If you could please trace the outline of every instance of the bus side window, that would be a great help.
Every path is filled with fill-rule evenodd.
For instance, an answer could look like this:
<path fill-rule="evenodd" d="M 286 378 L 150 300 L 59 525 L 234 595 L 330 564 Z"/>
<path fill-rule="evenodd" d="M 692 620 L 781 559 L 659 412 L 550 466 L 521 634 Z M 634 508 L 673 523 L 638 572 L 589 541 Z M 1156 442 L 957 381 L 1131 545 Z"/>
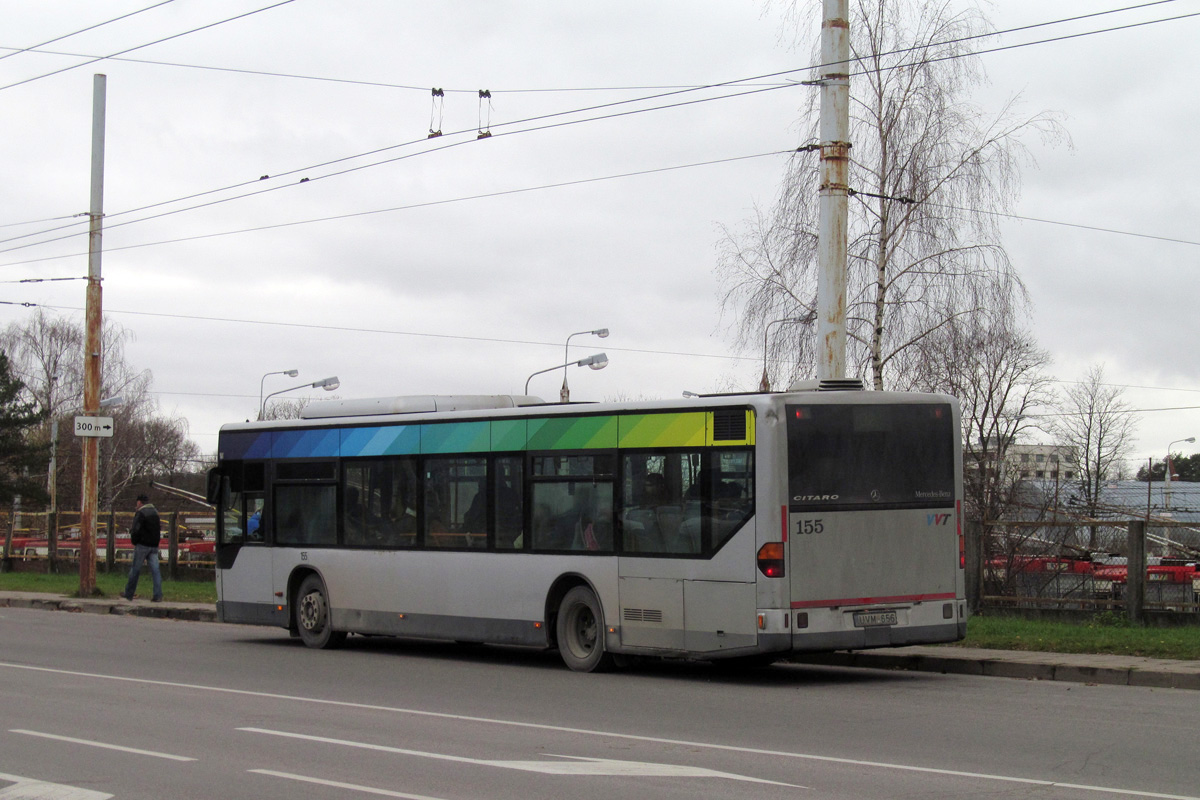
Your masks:
<path fill-rule="evenodd" d="M 494 491 L 495 515 L 495 545 L 497 549 L 506 550 L 521 549 L 524 543 L 523 530 L 523 459 L 519 457 L 500 457 L 495 459 Z"/>
<path fill-rule="evenodd" d="M 487 529 L 487 459 L 480 457 L 430 457 L 425 460 L 425 501 L 424 514 L 426 547 L 436 548 L 486 547 Z"/>
<path fill-rule="evenodd" d="M 704 454 L 700 451 L 688 452 L 626 454 L 623 459 L 622 523 L 624 551 L 634 553 L 693 554 L 700 552 L 701 523 L 698 504 L 700 467 Z"/>

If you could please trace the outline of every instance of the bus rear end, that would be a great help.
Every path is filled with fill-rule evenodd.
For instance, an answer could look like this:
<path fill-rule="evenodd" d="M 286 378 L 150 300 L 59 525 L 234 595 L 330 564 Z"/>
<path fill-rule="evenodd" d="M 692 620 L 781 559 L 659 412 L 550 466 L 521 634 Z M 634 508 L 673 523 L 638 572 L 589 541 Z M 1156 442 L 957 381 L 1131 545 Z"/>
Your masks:
<path fill-rule="evenodd" d="M 793 617 L 793 650 L 801 651 L 853 649 L 955 641 L 965 637 L 966 624 L 959 411 L 954 400 L 946 396 L 872 392 L 813 395 L 811 402 L 787 402 L 788 577 Z"/>

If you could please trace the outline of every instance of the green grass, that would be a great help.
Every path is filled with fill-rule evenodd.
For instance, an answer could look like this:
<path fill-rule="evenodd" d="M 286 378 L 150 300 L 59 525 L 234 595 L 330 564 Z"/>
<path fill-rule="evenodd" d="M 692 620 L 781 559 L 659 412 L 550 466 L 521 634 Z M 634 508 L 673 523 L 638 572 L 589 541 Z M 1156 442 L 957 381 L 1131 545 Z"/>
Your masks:
<path fill-rule="evenodd" d="M 1187 660 L 1200 660 L 1200 626 L 1163 628 L 1133 626 L 1119 615 L 1108 613 L 1098 615 L 1088 622 L 1076 623 L 1024 619 L 1011 616 L 976 616 L 969 619 L 966 639 L 957 644 L 961 646 L 995 649 L 1124 655 Z"/>
<path fill-rule="evenodd" d="M 0 591 L 42 592 L 78 597 L 79 583 L 79 574 L 44 574 L 25 572 L 0 573 Z M 211 581 L 170 581 L 164 575 L 163 584 L 164 600 L 172 602 L 216 603 L 215 583 Z M 126 573 L 110 573 L 97 572 L 96 585 L 102 597 L 116 598 L 124 588 L 127 577 Z M 139 581 L 137 595 L 148 600 L 152 593 L 152 582 L 149 574 L 144 570 Z"/>

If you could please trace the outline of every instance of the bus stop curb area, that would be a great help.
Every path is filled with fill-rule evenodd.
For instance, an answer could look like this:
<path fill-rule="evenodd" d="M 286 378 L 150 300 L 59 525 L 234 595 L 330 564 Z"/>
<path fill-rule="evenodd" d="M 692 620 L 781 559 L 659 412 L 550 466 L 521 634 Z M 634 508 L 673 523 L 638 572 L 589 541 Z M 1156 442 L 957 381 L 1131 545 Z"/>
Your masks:
<path fill-rule="evenodd" d="M 1200 690 L 1200 661 L 1184 661 L 1112 655 L 1066 654 L 1035 651 L 1011 651 L 945 646 L 910 646 L 883 650 L 853 651 L 793 656 L 786 660 L 790 663 L 958 674 L 1078 683 Z M 131 602 L 118 598 L 79 599 L 53 594 L 26 592 L 0 592 L 0 608 L 21 608 L 208 622 L 217 621 L 214 604 L 163 602 L 156 604 L 142 598 Z"/>
<path fill-rule="evenodd" d="M 794 656 L 788 660 L 793 663 L 960 674 L 1078 683 L 1200 690 L 1200 662 L 1113 655 L 1074 654 L 1033 651 L 1013 651 L 945 646 L 910 646 L 870 651 L 840 651 L 835 653 Z"/>
<path fill-rule="evenodd" d="M 55 594 L 24 592 L 0 592 L 0 608 L 22 608 L 98 614 L 106 614 L 192 621 L 216 622 L 216 610 L 214 604 L 166 602 L 151 603 L 147 598 L 127 601 L 122 598 L 73 598 Z"/>

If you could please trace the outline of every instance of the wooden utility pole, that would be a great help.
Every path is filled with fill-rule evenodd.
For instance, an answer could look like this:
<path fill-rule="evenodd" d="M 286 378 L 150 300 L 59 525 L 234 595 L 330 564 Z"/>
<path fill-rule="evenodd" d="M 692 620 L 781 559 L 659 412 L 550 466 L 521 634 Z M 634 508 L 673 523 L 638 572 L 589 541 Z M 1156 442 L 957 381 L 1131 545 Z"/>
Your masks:
<path fill-rule="evenodd" d="M 848 0 L 823 0 L 820 75 L 820 150 L 819 225 L 818 230 L 819 264 L 817 305 L 818 362 L 817 375 L 820 380 L 845 378 L 846 372 L 847 241 L 849 138 L 849 23 Z"/>
<path fill-rule="evenodd" d="M 1145 536 L 1146 524 L 1144 520 L 1130 520 L 1128 527 L 1127 563 L 1126 584 L 1126 606 L 1127 618 L 1133 625 L 1140 625 L 1144 623 L 1145 586 L 1147 573 L 1146 546 Z"/>
<path fill-rule="evenodd" d="M 95 74 L 93 88 L 93 102 L 88 277 L 85 310 L 84 377 L 83 416 L 97 416 L 100 409 L 102 346 L 101 238 L 102 234 L 103 202 L 104 142 L 106 102 L 106 75 Z M 99 443 L 97 438 L 88 436 L 82 438 L 83 458 L 80 533 L 80 597 L 89 597 L 96 593 L 96 520 L 98 508 L 98 489 Z"/>

